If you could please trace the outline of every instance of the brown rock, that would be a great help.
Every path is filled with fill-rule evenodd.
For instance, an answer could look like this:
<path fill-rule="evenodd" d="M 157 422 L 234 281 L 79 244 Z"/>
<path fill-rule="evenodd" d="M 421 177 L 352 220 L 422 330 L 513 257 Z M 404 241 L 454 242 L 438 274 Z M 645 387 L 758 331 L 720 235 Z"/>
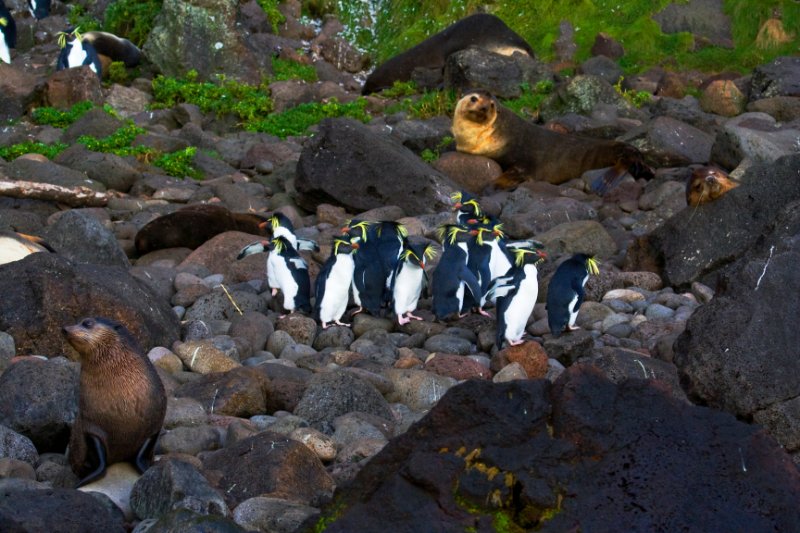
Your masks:
<path fill-rule="evenodd" d="M 433 164 L 434 168 L 451 179 L 461 188 L 475 194 L 480 194 L 484 189 L 492 184 L 502 173 L 500 165 L 493 160 L 486 157 L 453 151 L 444 153 Z"/>
<path fill-rule="evenodd" d="M 624 55 L 624 49 L 622 45 L 612 37 L 606 33 L 600 32 L 597 35 L 591 49 L 591 54 L 594 56 L 603 55 L 612 59 L 618 59 Z"/>
<path fill-rule="evenodd" d="M 244 418 L 260 414 L 269 414 L 275 411 L 276 405 L 268 405 L 270 396 L 270 381 L 265 375 L 252 368 L 241 367 L 222 373 L 207 374 L 198 379 L 180 386 L 175 392 L 175 397 L 189 397 L 199 401 L 210 414 L 226 415 Z"/>
<path fill-rule="evenodd" d="M 708 112 L 730 117 L 738 115 L 745 111 L 746 98 L 734 83 L 728 80 L 714 80 L 705 89 L 700 98 L 700 105 L 702 110 Z"/>
<path fill-rule="evenodd" d="M 452 377 L 459 380 L 470 379 L 491 379 L 491 371 L 479 363 L 461 355 L 445 354 L 436 354 L 425 363 L 425 370 L 434 372 L 440 375 Z"/>
<path fill-rule="evenodd" d="M 37 82 L 37 78 L 26 71 L 22 68 L 0 62 L 0 119 L 5 120 L 19 118 L 24 114 L 28 106 L 34 101 Z"/>
<path fill-rule="evenodd" d="M 207 341 L 191 341 L 183 343 L 178 343 L 174 348 L 175 354 L 179 357 L 186 367 L 194 372 L 202 374 L 208 374 L 227 371 L 240 366 L 240 364 L 226 355 Z"/>
<path fill-rule="evenodd" d="M 70 68 L 55 72 L 46 82 L 44 98 L 47 105 L 63 109 L 68 108 L 77 103 L 88 100 L 98 105 L 103 104 L 103 98 L 101 82 L 98 76 L 87 66 Z"/>
<path fill-rule="evenodd" d="M 237 231 L 228 231 L 215 236 L 196 249 L 180 263 L 179 268 L 192 264 L 198 264 L 206 267 L 213 273 L 220 273 L 227 274 L 231 266 L 237 263 L 236 258 L 238 254 L 243 247 L 260 239 L 261 237 Z M 252 254 L 256 257 L 247 263 L 254 269 L 259 262 L 264 268 L 263 275 L 266 276 L 266 254 Z"/>
<path fill-rule="evenodd" d="M 655 95 L 658 96 L 680 99 L 684 97 L 686 93 L 686 88 L 684 83 L 679 74 L 672 72 L 665 72 L 661 79 L 659 80 Z"/>
<path fill-rule="evenodd" d="M 285 331 L 299 344 L 312 345 L 317 333 L 317 327 L 316 323 L 312 318 L 297 314 L 289 314 L 278 320 L 276 327 L 277 330 Z"/>
<path fill-rule="evenodd" d="M 544 378 L 548 368 L 548 358 L 547 354 L 539 343 L 534 341 L 527 341 L 517 346 L 509 346 L 497 353 L 496 358 L 500 361 L 505 361 L 504 367 L 510 363 L 517 363 L 521 365 L 530 379 Z"/>

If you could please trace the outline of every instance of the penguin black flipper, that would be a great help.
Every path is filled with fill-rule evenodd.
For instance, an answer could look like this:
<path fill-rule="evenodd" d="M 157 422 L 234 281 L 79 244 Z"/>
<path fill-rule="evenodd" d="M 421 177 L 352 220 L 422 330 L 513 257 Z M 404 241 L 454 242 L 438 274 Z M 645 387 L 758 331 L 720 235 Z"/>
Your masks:
<path fill-rule="evenodd" d="M 313 240 L 309 239 L 301 238 L 297 237 L 297 247 L 298 251 L 312 251 L 319 252 L 320 248 L 317 242 Z"/>
<path fill-rule="evenodd" d="M 266 252 L 267 250 L 268 243 L 262 241 L 252 243 L 242 248 L 237 256 L 236 260 L 240 260 L 249 255 Z"/>
<path fill-rule="evenodd" d="M 459 280 L 464 282 L 467 290 L 468 290 L 476 302 L 480 302 L 482 297 L 482 293 L 479 281 L 470 269 L 464 264 L 461 268 L 458 274 Z"/>
<path fill-rule="evenodd" d="M 307 264 L 303 258 L 298 255 L 295 257 L 290 257 L 286 263 L 293 277 L 297 281 L 298 287 L 298 291 L 295 297 L 295 309 L 307 313 L 311 313 L 312 309 L 310 299 L 311 295 L 310 286 L 310 281 Z"/>
<path fill-rule="evenodd" d="M 514 289 L 514 275 L 510 276 L 506 275 L 492 280 L 491 284 L 483 296 L 482 300 L 482 306 L 487 301 L 491 301 L 492 303 L 496 303 L 497 299 L 507 295 Z"/>
<path fill-rule="evenodd" d="M 315 288 L 315 303 L 313 309 L 313 318 L 318 321 L 320 321 L 320 308 L 325 294 L 326 280 L 330 274 L 334 263 L 336 259 L 335 254 L 331 254 L 323 265 L 316 279 Z"/>

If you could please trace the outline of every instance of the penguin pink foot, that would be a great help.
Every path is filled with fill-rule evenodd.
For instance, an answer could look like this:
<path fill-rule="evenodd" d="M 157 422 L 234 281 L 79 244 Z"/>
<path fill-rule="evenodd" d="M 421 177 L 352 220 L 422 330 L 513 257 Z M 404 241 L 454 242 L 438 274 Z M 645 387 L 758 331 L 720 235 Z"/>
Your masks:
<path fill-rule="evenodd" d="M 519 339 L 515 341 L 509 340 L 508 341 L 509 346 L 516 346 L 524 343 L 524 341 L 523 339 Z"/>
<path fill-rule="evenodd" d="M 276 296 L 278 292 L 278 288 L 272 288 L 271 293 L 272 297 Z"/>
<path fill-rule="evenodd" d="M 406 315 L 408 319 L 416 320 L 420 321 L 423 320 L 423 317 L 417 316 L 415 315 L 411 312 L 407 312 Z"/>
<path fill-rule="evenodd" d="M 568 331 L 576 331 L 582 329 L 578 326 L 572 326 L 568 325 L 567 328 Z"/>
<path fill-rule="evenodd" d="M 334 324 L 339 326 L 350 327 L 351 325 L 352 324 L 346 323 L 344 323 L 338 320 L 336 320 L 335 319 Z"/>
<path fill-rule="evenodd" d="M 355 316 L 355 315 L 360 313 L 363 312 L 363 307 L 359 306 L 356 310 L 351 313 L 351 316 Z"/>
<path fill-rule="evenodd" d="M 478 313 L 483 316 L 487 317 L 492 318 L 492 315 L 488 312 L 481 308 L 478 308 Z"/>
<path fill-rule="evenodd" d="M 399 315 L 398 316 L 398 321 L 399 325 L 404 325 L 409 323 L 410 321 L 411 323 L 411 318 L 407 318 L 403 315 L 401 314 Z"/>

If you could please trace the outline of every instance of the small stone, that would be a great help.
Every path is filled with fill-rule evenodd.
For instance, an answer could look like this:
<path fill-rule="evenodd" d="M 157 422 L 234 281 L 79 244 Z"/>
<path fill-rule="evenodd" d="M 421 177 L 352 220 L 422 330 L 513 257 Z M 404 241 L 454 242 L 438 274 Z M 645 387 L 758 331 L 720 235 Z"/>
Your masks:
<path fill-rule="evenodd" d="M 504 367 L 493 377 L 492 382 L 499 383 L 516 380 L 529 379 L 524 368 L 519 363 L 513 362 Z"/>
<path fill-rule="evenodd" d="M 214 347 L 210 342 L 204 340 L 202 341 L 193 341 L 182 343 L 178 343 L 175 349 L 176 355 L 180 358 L 184 365 L 194 372 L 204 374 L 222 372 L 241 366 L 239 363 L 227 356 L 221 351 Z"/>
<path fill-rule="evenodd" d="M 183 370 L 183 363 L 177 355 L 165 347 L 154 347 L 147 355 L 150 361 L 158 368 L 160 368 L 172 374 Z"/>
<path fill-rule="evenodd" d="M 285 499 L 259 496 L 242 501 L 235 509 L 232 516 L 236 523 L 248 530 L 261 531 L 267 531 L 271 533 L 292 533 L 299 530 L 303 523 L 316 517 L 320 512 L 318 508 L 309 506 Z"/>
<path fill-rule="evenodd" d="M 289 314 L 278 320 L 275 330 L 287 331 L 293 340 L 299 344 L 312 345 L 316 336 L 317 330 L 317 324 L 312 318 L 297 314 Z M 268 350 L 274 353 L 280 353 L 272 351 L 268 346 Z"/>
<path fill-rule="evenodd" d="M 444 376 L 449 376 L 459 380 L 470 379 L 491 379 L 491 371 L 480 364 L 462 355 L 438 353 L 433 355 L 425 364 L 425 370 L 431 371 Z"/>
<path fill-rule="evenodd" d="M 425 350 L 432 352 L 439 352 L 449 354 L 465 355 L 473 352 L 475 348 L 473 343 L 463 338 L 447 334 L 439 334 L 428 338 L 424 345 Z"/>
<path fill-rule="evenodd" d="M 645 316 L 649 319 L 667 319 L 672 317 L 675 313 L 675 311 L 669 307 L 659 304 L 655 303 L 648 306 L 645 312 Z"/>
<path fill-rule="evenodd" d="M 457 380 L 422 370 L 404 369 L 389 369 L 385 371 L 385 375 L 394 385 L 394 391 L 386 397 L 389 402 L 399 402 L 404 404 L 415 411 L 424 411 L 429 409 L 440 400 L 447 390 L 457 384 Z"/>
<path fill-rule="evenodd" d="M 519 363 L 523 368 L 528 378 L 533 379 L 543 378 L 546 373 L 548 357 L 541 345 L 537 342 L 533 341 L 526 341 L 519 345 L 515 346 L 509 346 L 498 353 L 498 357 L 505 357 L 509 363 Z"/>
<path fill-rule="evenodd" d="M 628 289 L 615 289 L 607 292 L 603 295 L 602 300 L 620 300 L 627 303 L 639 300 L 644 300 L 645 298 L 643 294 L 634 290 Z"/>
<path fill-rule="evenodd" d="M 302 427 L 294 430 L 289 434 L 289 437 L 305 445 L 318 456 L 320 460 L 324 462 L 332 461 L 336 456 L 336 444 L 333 438 L 315 429 L 308 427 Z"/>
<path fill-rule="evenodd" d="M 707 286 L 699 282 L 693 282 L 690 289 L 700 303 L 705 304 L 709 302 L 713 299 L 714 295 L 714 290 Z"/>

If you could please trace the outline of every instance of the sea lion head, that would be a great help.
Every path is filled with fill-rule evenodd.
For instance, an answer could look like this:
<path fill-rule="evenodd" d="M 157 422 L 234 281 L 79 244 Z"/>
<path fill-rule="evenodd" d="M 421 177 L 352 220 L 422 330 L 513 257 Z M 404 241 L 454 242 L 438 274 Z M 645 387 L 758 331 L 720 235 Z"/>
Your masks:
<path fill-rule="evenodd" d="M 490 93 L 480 90 L 474 90 L 465 94 L 457 103 L 455 113 L 456 116 L 478 124 L 484 124 L 489 123 L 495 119 L 497 112 L 497 104 L 494 98 Z"/>
<path fill-rule="evenodd" d="M 703 205 L 717 199 L 733 188 L 738 187 L 738 183 L 730 179 L 725 172 L 718 168 L 703 166 L 694 169 L 691 174 L 686 185 L 686 200 L 688 205 L 693 206 Z"/>
<path fill-rule="evenodd" d="M 138 353 L 139 349 L 135 340 L 128 330 L 121 324 L 111 319 L 99 317 L 87 317 L 77 324 L 63 327 L 62 332 L 71 346 L 80 354 L 82 362 L 95 362 L 118 353 L 121 347 L 125 351 Z"/>

